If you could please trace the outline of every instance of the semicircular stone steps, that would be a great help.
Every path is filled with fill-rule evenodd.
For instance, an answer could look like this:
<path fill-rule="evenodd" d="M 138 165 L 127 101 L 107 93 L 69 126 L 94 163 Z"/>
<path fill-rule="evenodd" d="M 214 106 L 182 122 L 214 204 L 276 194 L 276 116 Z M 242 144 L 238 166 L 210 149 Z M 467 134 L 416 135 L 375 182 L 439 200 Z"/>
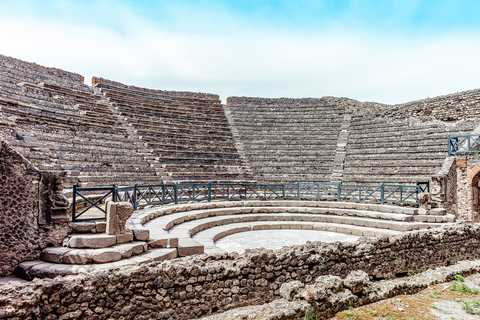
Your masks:
<path fill-rule="evenodd" d="M 147 231 L 151 234 L 148 243 L 150 247 L 164 247 L 167 241 L 174 241 L 178 248 L 178 256 L 184 256 L 194 254 L 223 252 L 212 244 L 221 237 L 234 233 L 246 231 L 266 229 L 309 229 L 373 237 L 395 236 L 406 231 L 437 227 L 455 221 L 454 215 L 440 215 L 420 216 L 417 208 L 386 205 L 323 201 L 275 201 L 238 201 L 182 204 L 173 206 L 154 207 L 137 211 L 132 217 L 130 226 L 138 232 Z"/>
<path fill-rule="evenodd" d="M 70 235 L 64 242 L 64 247 L 47 248 L 42 251 L 40 260 L 21 263 L 16 273 L 24 278 L 43 277 L 53 278 L 58 275 L 69 275 L 169 259 L 196 254 L 208 254 L 223 253 L 223 250 L 215 246 L 215 241 L 231 234 L 259 230 L 284 229 L 299 229 L 325 231 L 371 237 L 393 237 L 406 231 L 437 227 L 455 221 L 454 216 L 438 211 L 438 215 L 419 216 L 417 208 L 386 205 L 328 201 L 267 201 L 251 200 L 249 201 L 221 201 L 189 203 L 174 205 L 151 207 L 135 211 L 127 223 L 127 228 L 133 231 L 135 241 L 123 243 L 116 235 L 106 235 L 104 223 L 78 223 L 72 224 L 75 234 Z"/>

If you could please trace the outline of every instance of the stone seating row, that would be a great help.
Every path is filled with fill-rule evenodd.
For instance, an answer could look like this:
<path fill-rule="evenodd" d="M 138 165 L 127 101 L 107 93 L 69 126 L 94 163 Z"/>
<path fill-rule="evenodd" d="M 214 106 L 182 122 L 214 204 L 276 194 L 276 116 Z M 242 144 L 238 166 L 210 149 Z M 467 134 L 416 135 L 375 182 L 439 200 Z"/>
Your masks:
<path fill-rule="evenodd" d="M 137 125 L 150 124 L 157 125 L 164 128 L 171 128 L 178 129 L 178 125 L 193 128 L 197 128 L 203 130 L 209 130 L 207 129 L 218 127 L 220 131 L 227 131 L 228 123 L 224 121 L 215 121 L 207 120 L 209 121 L 193 120 L 184 120 L 180 118 L 165 117 L 149 116 L 137 114 L 132 114 L 131 116 L 123 112 L 119 113 L 124 116 L 127 115 L 127 118 L 132 125 L 139 124 Z"/>
<path fill-rule="evenodd" d="M 162 138 L 183 138 L 185 137 L 189 139 L 202 139 L 216 141 L 233 141 L 231 136 L 231 132 L 220 132 L 216 133 L 185 130 L 161 130 L 155 127 L 150 127 L 134 126 L 136 133 L 142 136 L 150 136 Z"/>
<path fill-rule="evenodd" d="M 38 64 L 26 62 L 15 58 L 0 55 L 0 72 L 4 73 L 8 72 L 19 76 L 28 77 L 35 79 L 43 78 L 62 83 L 68 83 L 75 85 L 85 86 L 82 81 L 82 76 L 78 74 L 64 71 L 59 69 L 53 68 L 49 68 L 38 65 Z"/>
<path fill-rule="evenodd" d="M 168 91 L 151 89 L 128 86 L 118 83 L 104 83 L 106 82 L 101 80 L 101 81 L 94 85 L 103 91 L 114 93 L 121 96 L 127 96 L 131 95 L 135 96 L 148 98 L 156 100 L 159 99 L 185 101 L 193 102 L 220 103 L 219 97 L 217 95 L 196 93 L 192 92 L 188 92 Z"/>
<path fill-rule="evenodd" d="M 232 230 L 244 223 L 258 222 L 259 229 L 294 228 L 312 229 L 317 227 L 321 230 L 349 233 L 355 230 L 353 234 L 372 236 L 372 230 L 362 230 L 362 228 L 375 228 L 385 235 L 384 230 L 405 231 L 439 226 L 439 223 L 451 222 L 455 219 L 452 215 L 442 216 L 430 216 L 426 219 L 420 218 L 421 222 L 414 222 L 417 216 L 417 209 L 384 205 L 315 201 L 231 201 L 226 202 L 196 203 L 145 209 L 137 211 L 129 222 L 129 226 L 139 233 L 148 231 L 150 235 L 149 246 L 162 247 L 168 242 L 177 239 L 179 244 L 185 239 L 190 239 L 205 230 L 224 225 L 230 225 Z M 190 250 L 201 252 L 202 244 Z M 301 224 L 308 222 L 307 226 L 297 227 L 297 221 Z M 218 236 L 214 233 L 210 238 L 217 240 Z M 280 223 L 284 221 L 289 223 Z"/>
<path fill-rule="evenodd" d="M 135 111 L 142 110 L 149 112 L 159 111 L 159 107 L 171 112 L 180 114 L 185 113 L 190 113 L 195 114 L 199 112 L 204 113 L 203 109 L 207 109 L 214 115 L 221 115 L 221 104 L 215 101 L 198 102 L 196 101 L 182 101 L 167 99 L 158 99 L 153 101 L 148 99 L 127 97 L 114 95 L 107 91 L 104 95 L 107 97 L 108 101 L 115 102 L 119 107 L 123 106 L 124 107 L 130 105 L 137 105 L 139 108 Z"/>
<path fill-rule="evenodd" d="M 203 133 L 216 134 L 218 135 L 229 134 L 231 130 L 230 129 L 227 124 L 219 125 L 212 125 L 208 122 L 208 126 L 203 123 L 197 123 L 193 124 L 189 123 L 182 124 L 182 127 L 178 127 L 178 123 L 167 123 L 159 119 L 157 120 L 151 118 L 148 120 L 138 119 L 134 122 L 130 122 L 134 127 L 145 128 L 155 128 L 157 131 L 162 132 L 168 131 L 169 132 L 177 132 L 194 134 Z"/>
<path fill-rule="evenodd" d="M 222 111 L 221 106 L 210 109 L 210 106 L 200 106 L 188 103 L 179 103 L 175 105 L 171 105 L 163 103 L 150 104 L 145 101 L 141 101 L 123 102 L 118 99 L 109 97 L 107 101 L 114 102 L 119 111 L 130 111 L 131 113 L 159 115 L 166 115 L 172 117 L 177 116 L 184 117 L 188 116 L 194 118 L 199 117 L 203 119 L 207 119 L 205 115 L 207 111 L 211 114 L 211 119 L 222 119 Z M 132 105 L 136 107 L 132 109 Z M 107 92 L 106 96 L 109 96 Z"/>
<path fill-rule="evenodd" d="M 242 113 L 257 112 L 257 113 L 264 112 L 268 113 L 275 112 L 315 112 L 319 112 L 337 114 L 342 114 L 345 112 L 345 108 L 337 105 L 327 105 L 323 106 L 312 104 L 306 104 L 302 106 L 299 106 L 287 104 L 261 105 L 262 104 L 248 105 L 249 106 L 242 105 L 230 104 L 229 107 L 233 109 L 238 113 Z"/>

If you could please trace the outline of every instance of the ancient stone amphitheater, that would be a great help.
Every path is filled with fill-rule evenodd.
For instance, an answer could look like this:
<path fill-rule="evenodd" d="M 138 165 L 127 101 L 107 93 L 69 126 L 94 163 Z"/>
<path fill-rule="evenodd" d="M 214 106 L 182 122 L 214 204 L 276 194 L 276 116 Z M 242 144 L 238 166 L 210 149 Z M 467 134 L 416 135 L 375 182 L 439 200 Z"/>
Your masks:
<path fill-rule="evenodd" d="M 368 291 L 369 282 L 409 275 L 462 260 L 480 258 L 480 238 L 476 222 L 480 203 L 480 158 L 476 157 L 480 119 L 480 89 L 396 105 L 388 105 L 331 97 L 298 99 L 278 98 L 229 97 L 225 106 L 215 94 L 145 89 L 97 77 L 88 86 L 81 75 L 0 55 L 0 276 L 16 275 L 34 282 L 0 286 L 0 318 L 25 319 L 193 319 L 238 307 L 298 299 L 303 301 L 275 319 L 303 318 L 308 307 L 324 318 L 351 305 L 361 305 L 402 292 L 415 292 L 419 287 L 397 287 L 381 294 Z M 249 244 L 268 230 L 282 237 L 293 231 L 324 233 L 327 238 L 343 234 L 343 242 L 315 242 L 278 249 L 249 248 Z M 247 250 L 241 254 L 218 245 L 220 240 L 236 234 Z M 335 276 L 337 287 L 324 285 Z"/>

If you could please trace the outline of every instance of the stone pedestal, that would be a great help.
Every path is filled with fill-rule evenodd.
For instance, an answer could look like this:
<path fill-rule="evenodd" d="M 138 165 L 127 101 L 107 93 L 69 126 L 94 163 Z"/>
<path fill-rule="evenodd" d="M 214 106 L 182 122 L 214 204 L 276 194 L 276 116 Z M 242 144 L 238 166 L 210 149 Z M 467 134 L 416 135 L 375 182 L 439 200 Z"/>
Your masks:
<path fill-rule="evenodd" d="M 111 202 L 111 201 L 107 203 L 106 235 L 116 235 L 116 243 L 124 243 L 128 242 L 133 241 L 133 232 L 126 229 L 125 225 L 127 220 L 132 214 L 134 210 L 132 205 L 128 202 Z"/>

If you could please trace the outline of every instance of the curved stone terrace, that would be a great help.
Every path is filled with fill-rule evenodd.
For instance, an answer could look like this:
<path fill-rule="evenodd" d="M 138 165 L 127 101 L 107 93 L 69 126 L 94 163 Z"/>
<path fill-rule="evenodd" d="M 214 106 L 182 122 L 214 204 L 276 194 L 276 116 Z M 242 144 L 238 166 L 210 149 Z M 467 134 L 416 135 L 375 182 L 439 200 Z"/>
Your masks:
<path fill-rule="evenodd" d="M 76 222 L 70 223 L 74 233 L 64 241 L 64 247 L 47 248 L 42 251 L 41 260 L 21 263 L 16 274 L 29 279 L 81 273 L 130 265 L 138 265 L 154 261 L 159 261 L 198 254 L 214 255 L 227 253 L 217 242 L 221 239 L 228 239 L 232 235 L 239 237 L 246 250 L 260 247 L 275 248 L 273 241 L 286 245 L 283 238 L 292 231 L 314 233 L 324 237 L 319 241 L 354 241 L 360 237 L 378 238 L 398 236 L 405 232 L 438 227 L 455 222 L 455 216 L 438 211 L 438 215 L 420 215 L 417 208 L 410 206 L 398 206 L 382 204 L 328 201 L 296 200 L 239 200 L 231 201 L 192 202 L 188 203 L 146 207 L 135 211 L 128 220 L 126 226 L 134 234 L 130 239 L 119 241 L 118 236 L 105 234 L 105 222 L 99 221 Z M 263 231 L 268 231 L 269 237 L 262 243 Z M 252 236 L 255 236 L 255 245 L 249 245 Z M 315 240 L 315 238 L 306 238 L 304 242 Z"/>

